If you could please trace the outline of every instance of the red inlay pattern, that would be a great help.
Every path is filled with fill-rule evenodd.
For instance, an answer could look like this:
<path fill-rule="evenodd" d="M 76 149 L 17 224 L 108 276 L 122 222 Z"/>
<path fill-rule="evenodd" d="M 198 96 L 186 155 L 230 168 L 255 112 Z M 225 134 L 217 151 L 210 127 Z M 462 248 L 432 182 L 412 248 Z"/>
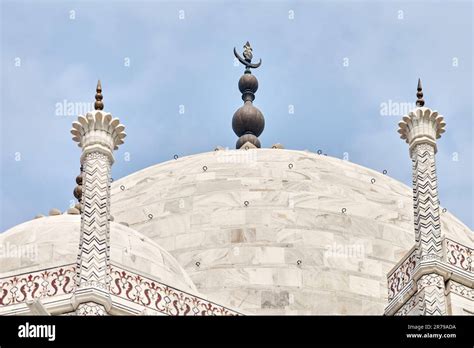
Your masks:
<path fill-rule="evenodd" d="M 114 266 L 110 266 L 110 294 L 168 315 L 238 315 L 240 314 L 222 306 L 155 281 Z M 31 300 L 73 293 L 76 288 L 76 264 L 59 267 L 0 279 L 0 307 L 21 303 Z"/>
<path fill-rule="evenodd" d="M 6 306 L 23 302 L 30 300 L 55 296 L 59 295 L 72 293 L 75 288 L 75 265 L 68 265 L 62 267 L 34 272 L 27 274 L 19 275 L 7 278 L 0 279 L 0 306 Z"/>
<path fill-rule="evenodd" d="M 213 303 L 203 299 L 149 279 L 112 266 L 110 274 L 111 278 L 110 287 L 111 294 L 133 302 L 168 315 L 192 315 L 196 316 L 213 315 L 238 315 L 240 314 L 222 306 Z"/>

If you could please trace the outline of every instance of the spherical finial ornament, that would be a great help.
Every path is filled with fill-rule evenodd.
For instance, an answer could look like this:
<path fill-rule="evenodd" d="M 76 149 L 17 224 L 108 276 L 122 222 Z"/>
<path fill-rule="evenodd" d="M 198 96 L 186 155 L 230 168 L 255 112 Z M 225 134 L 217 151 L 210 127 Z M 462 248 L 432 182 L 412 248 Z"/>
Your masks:
<path fill-rule="evenodd" d="M 83 174 L 83 166 L 81 165 L 80 169 L 80 173 L 76 178 L 76 182 L 77 186 L 75 188 L 73 192 L 74 196 L 78 201 L 79 202 L 81 202 L 82 198 L 82 192 Z"/>
<path fill-rule="evenodd" d="M 76 186 L 73 192 L 75 198 L 80 202 L 82 198 L 82 185 L 77 185 L 79 186 Z"/>
<path fill-rule="evenodd" d="M 417 97 L 416 106 L 419 107 L 423 107 L 425 103 L 425 102 L 423 98 L 423 94 L 422 89 L 421 80 L 419 77 L 418 81 L 417 92 Z"/>
<path fill-rule="evenodd" d="M 78 185 L 82 185 L 83 179 L 82 175 L 82 171 L 81 169 L 81 174 L 79 174 L 76 178 L 76 184 Z"/>
<path fill-rule="evenodd" d="M 245 134 L 253 134 L 257 137 L 261 135 L 264 129 L 265 121 L 263 115 L 258 108 L 256 108 L 251 102 L 247 102 L 235 112 L 232 121 L 232 127 L 236 135 L 240 137 Z"/>
<path fill-rule="evenodd" d="M 59 209 L 55 208 L 52 208 L 49 212 L 49 216 L 54 216 L 61 215 L 62 213 Z"/>
<path fill-rule="evenodd" d="M 253 134 L 252 134 L 248 133 L 250 134 L 245 134 L 240 137 L 239 138 L 236 143 L 236 148 L 239 149 L 247 143 L 251 143 L 253 145 L 258 148 L 261 148 L 261 144 L 258 138 Z"/>
<path fill-rule="evenodd" d="M 97 85 L 96 89 L 96 93 L 95 97 L 96 101 L 95 100 L 94 106 L 95 110 L 103 110 L 104 106 L 103 102 L 102 101 L 103 98 L 102 93 L 101 83 L 99 79 Z"/>
<path fill-rule="evenodd" d="M 258 138 L 264 130 L 265 122 L 262 112 L 252 104 L 255 98 L 255 93 L 258 89 L 258 81 L 256 77 L 251 74 L 251 68 L 257 68 L 261 65 L 261 61 L 256 64 L 251 63 L 253 56 L 252 49 L 248 41 L 244 46 L 243 58 L 238 54 L 234 47 L 234 54 L 236 57 L 246 68 L 244 73 L 239 80 L 238 86 L 245 104 L 234 113 L 232 121 L 232 127 L 235 133 L 239 138 L 236 144 L 236 148 L 240 149 L 245 143 L 249 143 L 258 148 L 262 147 Z"/>
<path fill-rule="evenodd" d="M 70 208 L 67 210 L 67 214 L 72 215 L 80 215 L 80 211 L 77 208 L 73 207 L 74 208 Z"/>
<path fill-rule="evenodd" d="M 253 97 L 252 101 L 256 98 L 252 95 L 258 90 L 258 82 L 257 78 L 253 75 L 249 73 L 244 73 L 239 80 L 238 85 L 239 89 L 242 94 L 251 94 L 251 97 Z"/>

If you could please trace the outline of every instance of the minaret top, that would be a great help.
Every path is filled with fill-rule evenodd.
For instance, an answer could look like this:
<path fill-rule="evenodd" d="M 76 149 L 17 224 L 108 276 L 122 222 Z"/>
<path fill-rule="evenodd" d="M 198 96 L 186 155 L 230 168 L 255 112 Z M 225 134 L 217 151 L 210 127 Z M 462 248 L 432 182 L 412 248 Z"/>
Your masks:
<path fill-rule="evenodd" d="M 87 153 L 96 152 L 100 152 L 110 157 L 113 164 L 113 150 L 117 150 L 119 145 L 123 144 L 126 136 L 124 125 L 120 123 L 119 118 L 113 118 L 111 114 L 106 112 L 102 111 L 103 107 L 100 80 L 97 85 L 97 90 L 95 106 L 95 110 L 87 113 L 85 116 L 79 114 L 77 121 L 73 122 L 71 131 L 74 141 L 78 142 L 78 146 L 82 148 L 83 152 L 81 158 L 81 165 Z"/>
<path fill-rule="evenodd" d="M 424 102 L 421 83 L 421 79 L 418 79 L 416 108 L 403 117 L 399 124 L 398 134 L 400 134 L 400 138 L 406 141 L 409 145 L 410 152 L 416 145 L 425 143 L 434 147 L 435 154 L 437 151 L 436 140 L 440 138 L 442 133 L 444 133 L 446 124 L 442 115 L 435 111 L 428 108 L 424 107 L 425 102 Z"/>
<path fill-rule="evenodd" d="M 102 101 L 103 98 L 102 93 L 102 89 L 100 80 L 99 79 L 97 84 L 96 91 L 95 100 L 94 106 L 95 110 L 103 110 L 104 106 L 103 102 Z"/>
<path fill-rule="evenodd" d="M 421 80 L 419 77 L 418 81 L 417 90 L 417 97 L 416 106 L 418 107 L 422 107 L 424 106 L 425 102 L 423 98 L 423 94 L 422 89 Z"/>

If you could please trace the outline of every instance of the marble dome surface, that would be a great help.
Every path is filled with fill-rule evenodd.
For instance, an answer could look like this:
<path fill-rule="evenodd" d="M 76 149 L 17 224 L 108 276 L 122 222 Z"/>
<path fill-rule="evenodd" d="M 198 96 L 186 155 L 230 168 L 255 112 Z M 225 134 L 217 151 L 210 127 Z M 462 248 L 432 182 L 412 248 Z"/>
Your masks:
<path fill-rule="evenodd" d="M 35 257 L 3 257 L 0 266 L 0 278 L 18 274 L 71 264 L 77 261 L 80 232 L 80 215 L 58 215 L 35 219 L 16 226 L 0 234 L 0 244 L 7 245 L 22 246 L 24 252 L 28 252 Z M 195 286 L 181 266 L 170 254 L 148 238 L 134 230 L 121 224 L 110 222 L 110 262 L 142 275 L 147 275 L 170 286 L 186 291 L 196 292 Z"/>
<path fill-rule="evenodd" d="M 209 299 L 246 313 L 265 314 L 382 314 L 387 303 L 387 273 L 415 243 L 413 225 L 412 189 L 382 173 L 339 159 L 304 151 L 277 149 L 215 151 L 184 157 L 152 166 L 113 182 L 111 212 L 116 222 L 127 222 L 131 227 L 154 241 L 172 254 L 189 275 L 199 291 Z M 449 212 L 441 212 L 442 234 L 470 247 L 474 245 L 474 233 Z"/>

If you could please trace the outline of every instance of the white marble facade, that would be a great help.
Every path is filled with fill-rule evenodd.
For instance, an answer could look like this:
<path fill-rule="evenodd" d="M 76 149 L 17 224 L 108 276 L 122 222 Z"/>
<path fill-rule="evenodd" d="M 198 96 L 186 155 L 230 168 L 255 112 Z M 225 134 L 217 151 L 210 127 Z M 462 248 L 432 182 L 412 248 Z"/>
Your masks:
<path fill-rule="evenodd" d="M 383 314 L 388 302 L 387 274 L 414 244 L 412 189 L 385 174 L 339 159 L 310 152 L 278 149 L 222 150 L 179 158 L 147 168 L 113 182 L 111 190 L 111 213 L 116 222 L 125 222 L 170 252 L 185 270 L 201 293 L 211 300 L 243 313 L 254 314 Z M 474 244 L 473 232 L 447 210 L 441 213 L 442 234 L 472 248 Z"/>
<path fill-rule="evenodd" d="M 346 161 L 310 152 L 278 149 L 221 150 L 174 159 L 145 169 L 113 182 L 111 186 L 111 213 L 114 221 L 110 223 L 111 304 L 109 314 L 193 315 L 216 314 L 383 314 L 388 302 L 387 274 L 414 245 L 412 198 L 410 188 L 386 175 Z M 25 301 L 39 299 L 53 315 L 74 311 L 72 300 L 80 229 L 80 217 L 76 215 L 57 215 L 33 220 L 19 225 L 0 235 L 0 243 L 35 248 L 36 258 L 5 258 L 0 266 L 0 277 L 4 296 L 0 300 L 0 314 L 29 314 Z M 473 232 L 447 211 L 441 211 L 442 237 L 447 237 L 473 249 Z M 455 313 L 464 313 L 471 293 L 453 283 L 449 304 Z M 22 297 L 20 289 L 28 293 Z"/>
<path fill-rule="evenodd" d="M 22 250 L 21 257 L 16 253 L 2 259 L 0 267 L 0 314 L 31 314 L 25 302 L 39 300 L 51 314 L 62 314 L 74 311 L 73 295 L 77 287 L 76 283 L 78 244 L 80 232 L 80 217 L 76 215 L 60 215 L 35 219 L 19 225 L 0 235 L 0 244 L 9 246 L 11 250 Z M 112 308 L 107 309 L 110 314 L 169 314 L 174 315 L 188 312 L 192 315 L 198 315 L 204 310 L 214 312 L 233 312 L 225 308 L 211 303 L 202 298 L 192 281 L 180 265 L 169 253 L 145 236 L 121 224 L 110 222 L 110 292 L 112 299 Z M 161 301 L 157 301 L 158 295 Z"/>

